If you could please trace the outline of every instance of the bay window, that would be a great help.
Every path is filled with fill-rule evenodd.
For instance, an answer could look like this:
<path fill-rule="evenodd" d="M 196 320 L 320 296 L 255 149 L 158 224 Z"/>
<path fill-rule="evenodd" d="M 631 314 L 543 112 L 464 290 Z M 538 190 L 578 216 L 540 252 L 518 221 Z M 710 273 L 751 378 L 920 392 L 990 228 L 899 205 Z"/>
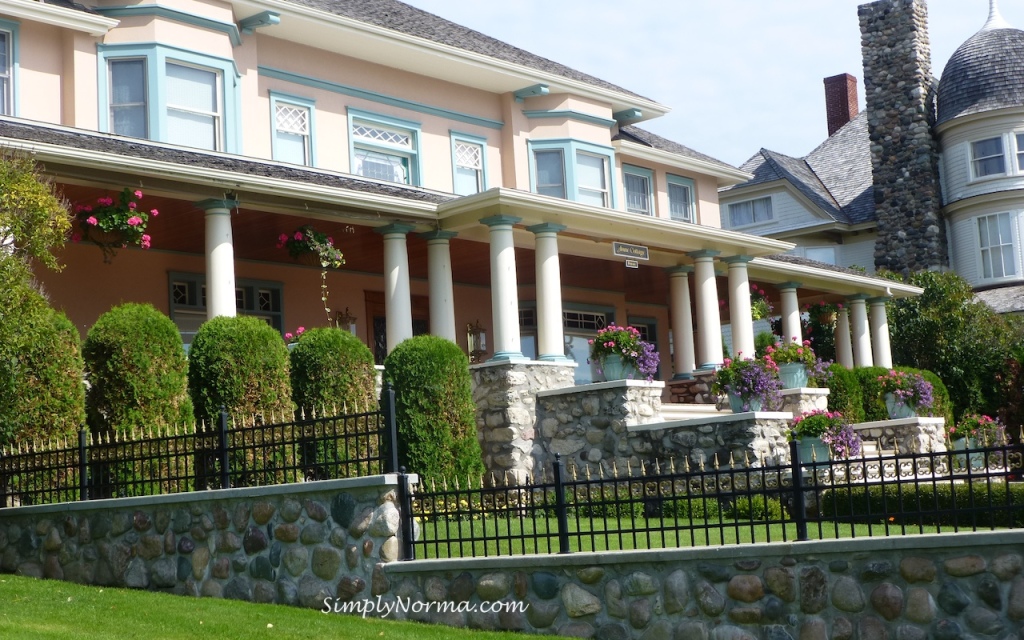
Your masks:
<path fill-rule="evenodd" d="M 610 176 L 610 167 L 614 165 L 613 149 L 575 140 L 541 140 L 529 141 L 531 172 L 531 188 L 535 193 L 601 207 L 615 207 L 615 194 Z"/>
<path fill-rule="evenodd" d="M 986 279 L 997 279 L 1017 275 L 1017 270 L 1011 217 L 1009 213 L 1000 213 L 991 215 L 981 216 L 977 218 L 982 277 Z"/>

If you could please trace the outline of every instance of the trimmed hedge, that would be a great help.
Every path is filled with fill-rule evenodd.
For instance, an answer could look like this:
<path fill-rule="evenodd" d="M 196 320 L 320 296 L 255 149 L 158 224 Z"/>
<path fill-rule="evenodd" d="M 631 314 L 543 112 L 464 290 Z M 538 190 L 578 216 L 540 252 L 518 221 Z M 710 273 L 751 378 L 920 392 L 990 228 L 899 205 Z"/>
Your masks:
<path fill-rule="evenodd" d="M 864 421 L 873 421 L 888 420 L 888 415 L 878 378 L 890 371 L 883 367 L 860 367 L 851 370 L 860 383 L 863 405 Z M 953 425 L 952 408 L 949 393 L 944 383 L 933 372 L 906 367 L 894 367 L 898 371 L 920 374 L 933 385 L 933 395 L 935 402 L 931 411 L 931 415 L 945 417 L 947 424 Z M 832 404 L 830 399 L 830 409 Z"/>
<path fill-rule="evenodd" d="M 194 337 L 189 353 L 188 381 L 196 420 L 216 420 L 222 405 L 233 415 L 247 423 L 255 419 L 267 422 L 290 418 L 292 411 L 288 351 L 279 333 L 260 318 L 240 316 L 236 317 L 218 317 L 204 323 Z"/>
<path fill-rule="evenodd" d="M 828 383 L 829 393 L 827 407 L 829 411 L 839 411 L 851 423 L 865 422 L 864 401 L 862 388 L 857 375 L 854 371 L 847 369 L 838 363 L 834 363 L 827 368 L 830 375 Z"/>
<path fill-rule="evenodd" d="M 341 329 L 324 327 L 312 329 L 304 333 L 290 352 L 292 398 L 297 408 L 309 416 L 316 412 L 317 416 L 334 408 L 340 412 L 344 407 L 348 407 L 349 412 L 365 410 L 376 403 L 375 392 L 376 373 L 373 354 L 361 340 L 349 332 Z"/>
<path fill-rule="evenodd" d="M 484 471 L 481 451 L 476 432 L 475 404 L 472 397 L 468 358 L 454 342 L 434 336 L 423 335 L 404 340 L 385 359 L 385 379 L 394 385 L 396 397 L 396 416 L 400 445 L 398 451 L 399 463 L 411 472 L 438 477 L 478 478 Z"/>
<path fill-rule="evenodd" d="M 82 348 L 90 387 L 86 399 L 87 414 L 90 427 L 95 431 L 127 431 L 133 428 L 166 427 L 191 421 L 193 410 L 187 387 L 187 361 L 181 338 L 176 326 L 167 316 L 149 304 L 128 303 L 114 308 L 102 315 L 89 331 Z"/>
<path fill-rule="evenodd" d="M 971 483 L 909 484 L 833 489 L 824 491 L 820 497 L 820 518 L 826 521 L 835 518 L 845 522 L 868 523 L 888 523 L 893 526 L 916 526 L 1003 527 L 1024 528 L 1024 485 L 1017 483 L 1012 484 L 981 481 Z"/>

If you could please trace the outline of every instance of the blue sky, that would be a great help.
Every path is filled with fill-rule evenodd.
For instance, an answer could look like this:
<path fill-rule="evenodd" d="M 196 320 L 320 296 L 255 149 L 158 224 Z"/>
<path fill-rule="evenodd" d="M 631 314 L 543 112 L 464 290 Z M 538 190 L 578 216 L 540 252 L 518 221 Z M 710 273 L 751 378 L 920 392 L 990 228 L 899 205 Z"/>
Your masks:
<path fill-rule="evenodd" d="M 856 10 L 861 0 L 636 0 L 625 2 L 613 0 L 404 0 L 413 5 L 525 49 L 609 81 L 664 104 L 673 110 L 666 116 L 641 124 L 654 132 L 737 166 L 763 147 L 794 156 L 804 156 L 827 137 L 822 78 L 846 72 L 862 80 L 859 25 Z M 953 51 L 985 23 L 990 0 L 928 0 L 933 72 L 937 77 Z M 1024 29 L 1024 0 L 1000 0 L 1001 13 L 1012 26 Z"/>

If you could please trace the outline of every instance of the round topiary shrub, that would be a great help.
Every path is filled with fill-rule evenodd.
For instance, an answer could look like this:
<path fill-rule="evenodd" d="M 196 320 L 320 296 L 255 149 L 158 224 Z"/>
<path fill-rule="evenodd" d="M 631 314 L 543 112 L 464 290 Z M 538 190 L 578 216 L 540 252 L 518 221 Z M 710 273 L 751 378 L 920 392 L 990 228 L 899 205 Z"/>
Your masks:
<path fill-rule="evenodd" d="M 324 327 L 305 331 L 290 352 L 292 396 L 295 406 L 307 415 L 324 415 L 335 410 L 339 412 L 347 408 L 347 412 L 362 411 L 376 403 L 375 384 L 376 373 L 373 354 L 361 340 L 349 332 L 341 329 Z"/>
<path fill-rule="evenodd" d="M 477 478 L 484 470 L 481 451 L 476 432 L 475 407 L 472 397 L 468 359 L 459 347 L 450 341 L 435 336 L 421 335 L 401 342 L 385 359 L 385 379 L 394 385 L 396 397 L 396 416 L 399 438 L 398 455 L 399 463 L 411 472 L 454 478 Z"/>
<path fill-rule="evenodd" d="M 856 367 L 853 371 L 857 378 L 861 388 L 863 414 L 864 420 L 869 422 L 886 420 L 890 419 L 882 396 L 881 387 L 878 378 L 888 373 L 889 369 L 882 367 Z"/>
<path fill-rule="evenodd" d="M 163 428 L 191 421 L 193 410 L 187 384 L 187 361 L 181 338 L 176 326 L 167 316 L 149 304 L 128 303 L 114 308 L 102 315 L 88 333 L 82 349 L 90 385 L 86 398 L 88 421 L 93 431 L 126 431 L 136 428 Z"/>
<path fill-rule="evenodd" d="M 828 401 L 828 411 L 839 411 L 849 423 L 864 422 L 864 401 L 860 381 L 854 372 L 837 363 L 834 363 L 827 368 L 830 375 L 828 383 L 829 392 Z"/>
<path fill-rule="evenodd" d="M 292 411 L 288 351 L 279 333 L 260 318 L 239 316 L 235 317 L 218 317 L 204 323 L 194 337 L 189 353 L 188 382 L 196 419 L 203 421 L 216 421 L 222 405 L 236 419 L 249 424 L 255 419 L 263 422 L 290 417 Z"/>

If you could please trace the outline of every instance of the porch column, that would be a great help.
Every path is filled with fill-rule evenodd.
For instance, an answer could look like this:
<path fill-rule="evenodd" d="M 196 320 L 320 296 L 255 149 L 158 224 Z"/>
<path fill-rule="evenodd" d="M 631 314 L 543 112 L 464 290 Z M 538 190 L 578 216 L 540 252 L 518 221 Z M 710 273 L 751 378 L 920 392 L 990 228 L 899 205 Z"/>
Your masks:
<path fill-rule="evenodd" d="M 753 257 L 740 255 L 724 258 L 723 262 L 728 263 L 728 278 L 730 294 L 730 320 L 732 328 L 733 346 L 734 355 L 739 359 L 753 359 L 755 355 L 755 348 L 751 308 L 750 287 L 747 264 Z"/>
<path fill-rule="evenodd" d="M 714 257 L 721 253 L 713 250 L 703 250 L 686 254 L 694 260 L 694 271 L 698 335 L 697 354 L 701 369 L 713 369 L 723 362 L 722 336 L 716 277 L 714 269 Z"/>
<path fill-rule="evenodd" d="M 695 365 L 693 322 L 688 281 L 689 275 L 694 269 L 688 266 L 677 266 L 668 269 L 670 288 L 671 322 L 674 348 L 673 363 L 675 373 L 672 379 L 692 379 Z"/>
<path fill-rule="evenodd" d="M 797 290 L 802 284 L 795 282 L 786 282 L 776 285 L 780 293 L 781 309 L 781 315 L 783 344 L 788 344 L 794 341 L 799 343 L 803 341 L 798 297 Z"/>
<path fill-rule="evenodd" d="M 481 223 L 489 227 L 492 312 L 492 321 L 494 325 L 494 354 L 488 361 L 526 360 L 521 351 L 519 323 L 518 289 L 514 246 L 513 225 L 519 222 L 521 218 L 503 215 L 497 215 L 481 219 Z"/>
<path fill-rule="evenodd" d="M 454 303 L 454 296 L 450 249 L 450 239 L 456 237 L 457 233 L 448 231 L 437 230 L 419 235 L 427 241 L 428 261 L 429 310 L 430 325 L 432 334 L 457 343 Z"/>
<path fill-rule="evenodd" d="M 384 282 L 387 350 L 389 354 L 401 342 L 413 336 L 410 282 L 407 243 L 407 235 L 414 226 L 402 223 L 395 223 L 373 229 L 382 236 L 384 241 Z"/>
<path fill-rule="evenodd" d="M 563 327 L 560 269 L 557 234 L 566 229 L 564 225 L 545 223 L 527 227 L 535 236 L 537 317 L 537 346 L 538 360 L 547 361 L 566 361 Z"/>
<path fill-rule="evenodd" d="M 838 310 L 837 326 L 835 332 L 835 343 L 837 362 L 848 370 L 854 368 L 854 361 L 851 340 L 849 310 L 845 305 Z"/>
<path fill-rule="evenodd" d="M 206 271 L 207 313 L 208 320 L 218 316 L 234 317 L 236 313 L 235 280 L 233 257 L 233 241 L 230 214 L 238 205 L 238 201 L 225 199 L 208 199 L 195 203 L 196 207 L 205 211 L 205 249 Z"/>
<path fill-rule="evenodd" d="M 851 310 L 851 316 L 854 362 L 857 367 L 873 366 L 873 360 L 871 350 L 871 343 L 865 301 L 867 296 L 859 294 L 849 298 Z"/>
<path fill-rule="evenodd" d="M 868 301 L 870 312 L 869 318 L 873 357 L 875 365 L 881 367 L 892 368 L 893 364 L 892 359 L 889 329 L 887 319 L 886 298 L 873 298 Z"/>

